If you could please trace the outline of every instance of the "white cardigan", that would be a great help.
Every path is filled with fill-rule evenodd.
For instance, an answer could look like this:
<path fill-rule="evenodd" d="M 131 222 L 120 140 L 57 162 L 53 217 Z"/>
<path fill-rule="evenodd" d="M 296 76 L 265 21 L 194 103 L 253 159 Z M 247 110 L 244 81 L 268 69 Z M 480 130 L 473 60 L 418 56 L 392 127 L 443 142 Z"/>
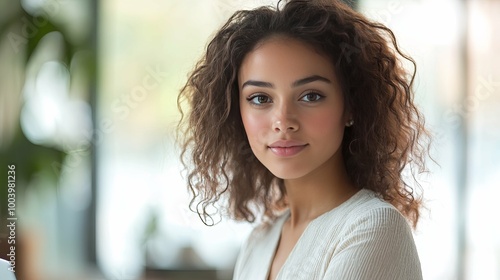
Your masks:
<path fill-rule="evenodd" d="M 422 279 L 420 263 L 411 230 L 405 218 L 390 204 L 376 197 L 371 190 L 362 189 L 348 200 L 339 206 L 321 215 L 309 223 L 277 275 L 277 280 L 325 279 L 346 280 L 418 280 Z M 233 280 L 267 280 L 270 268 L 280 237 L 283 224 L 290 215 L 288 210 L 272 224 L 262 224 L 253 230 L 240 252 L 234 272 Z"/>

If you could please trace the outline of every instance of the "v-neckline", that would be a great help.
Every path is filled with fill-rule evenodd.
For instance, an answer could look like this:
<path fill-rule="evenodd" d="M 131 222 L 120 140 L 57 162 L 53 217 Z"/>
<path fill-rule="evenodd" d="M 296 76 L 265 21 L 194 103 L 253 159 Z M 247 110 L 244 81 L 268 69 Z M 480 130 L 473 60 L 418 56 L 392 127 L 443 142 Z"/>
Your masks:
<path fill-rule="evenodd" d="M 283 214 L 282 219 L 276 228 L 279 228 L 277 236 L 274 239 L 274 244 L 273 249 L 271 252 L 271 256 L 268 261 L 267 267 L 267 271 L 265 275 L 265 280 L 269 280 L 269 275 L 271 271 L 272 265 L 277 252 L 278 247 L 281 239 L 283 228 L 286 222 L 290 217 L 290 210 L 287 210 L 287 212 Z M 310 221 L 303 231 L 295 244 L 283 263 L 276 275 L 275 280 L 278 280 L 280 275 L 291 256 L 296 249 L 299 243 L 312 223 L 320 217 L 327 213 L 327 211 L 321 215 L 317 217 Z"/>
<path fill-rule="evenodd" d="M 335 207 L 313 219 L 309 222 L 300 236 L 279 270 L 277 276 L 276 274 L 275 280 L 279 280 L 279 278 L 285 266 L 289 261 L 290 257 L 294 252 L 310 227 L 311 227 L 311 224 L 333 212 L 334 212 L 348 204 L 348 202 L 365 192 L 365 189 L 360 189 L 354 194 L 349 198 L 336 207 Z M 275 257 L 281 237 L 284 225 L 289 218 L 291 214 L 289 208 L 280 218 L 279 222 L 276 223 L 276 228 L 272 229 L 278 231 L 274 238 L 274 244 L 273 249 L 271 252 L 271 256 L 268 258 L 267 271 L 265 274 L 265 280 L 268 280 L 271 269 L 271 267 Z"/>

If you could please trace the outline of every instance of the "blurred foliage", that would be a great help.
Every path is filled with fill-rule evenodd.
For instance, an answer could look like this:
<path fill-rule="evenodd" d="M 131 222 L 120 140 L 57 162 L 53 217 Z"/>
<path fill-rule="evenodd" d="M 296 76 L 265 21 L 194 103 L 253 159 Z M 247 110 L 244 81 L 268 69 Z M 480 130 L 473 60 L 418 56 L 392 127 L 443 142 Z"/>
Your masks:
<path fill-rule="evenodd" d="M 7 100 L 7 104 L 1 104 L 3 108 L 14 106 L 20 107 L 10 111 L 15 112 L 15 116 L 0 117 L 0 122 L 15 121 L 15 126 L 8 130 L 8 124 L 0 123 L 0 131 L 2 139 L 0 143 L 0 168 L 1 172 L 0 195 L 0 218 L 4 219 L 7 214 L 7 166 L 12 164 L 16 165 L 16 197 L 19 202 L 19 197 L 28 186 L 39 187 L 35 184 L 30 184 L 35 177 L 42 174 L 56 187 L 61 172 L 60 168 L 67 153 L 59 148 L 40 145 L 30 142 L 23 132 L 20 125 L 20 114 L 23 105 L 22 84 L 18 93 L 9 93 L 10 97 L 17 96 L 19 101 L 4 98 L 0 100 Z M 57 13 L 50 13 L 42 10 L 27 12 L 20 0 L 0 0 L 0 42 L 8 42 L 13 49 L 23 70 L 19 79 L 23 84 L 27 77 L 26 69 L 38 47 L 40 42 L 46 35 L 55 31 L 62 35 L 63 42 L 62 53 L 57 53 L 61 63 L 68 66 L 77 51 L 89 49 L 86 41 L 82 43 L 76 43 L 69 40 L 70 36 L 68 29 L 56 18 Z M 84 71 L 88 74 L 95 61 L 89 61 L 81 67 L 85 67 Z M 13 90 L 0 84 L 0 95 Z M 15 66 L 1 63 L 0 67 L 11 69 Z M 5 229 L 0 229 L 0 239 L 2 233 Z M 7 114 L 10 112 L 0 112 L 0 114 Z M 51 1 L 59 5 L 58 1 Z"/>

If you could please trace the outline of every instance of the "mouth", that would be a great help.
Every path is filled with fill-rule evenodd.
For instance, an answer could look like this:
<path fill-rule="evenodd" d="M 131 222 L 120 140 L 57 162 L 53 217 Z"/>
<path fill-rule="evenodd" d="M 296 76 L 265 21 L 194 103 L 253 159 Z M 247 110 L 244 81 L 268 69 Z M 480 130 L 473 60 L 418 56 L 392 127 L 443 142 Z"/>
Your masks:
<path fill-rule="evenodd" d="M 280 157 L 288 157 L 293 156 L 299 153 L 308 146 L 308 145 L 309 144 L 296 141 L 278 141 L 267 147 L 274 153 L 274 154 Z"/>

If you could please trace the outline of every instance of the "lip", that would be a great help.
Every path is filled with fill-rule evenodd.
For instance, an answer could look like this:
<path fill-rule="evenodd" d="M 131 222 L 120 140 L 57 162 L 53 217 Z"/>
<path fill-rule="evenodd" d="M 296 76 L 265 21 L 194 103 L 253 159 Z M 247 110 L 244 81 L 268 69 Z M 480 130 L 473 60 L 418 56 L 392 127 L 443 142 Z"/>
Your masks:
<path fill-rule="evenodd" d="M 282 157 L 288 157 L 293 156 L 297 154 L 303 150 L 308 144 L 300 141 L 292 140 L 279 140 L 269 145 L 269 149 L 276 155 Z"/>

